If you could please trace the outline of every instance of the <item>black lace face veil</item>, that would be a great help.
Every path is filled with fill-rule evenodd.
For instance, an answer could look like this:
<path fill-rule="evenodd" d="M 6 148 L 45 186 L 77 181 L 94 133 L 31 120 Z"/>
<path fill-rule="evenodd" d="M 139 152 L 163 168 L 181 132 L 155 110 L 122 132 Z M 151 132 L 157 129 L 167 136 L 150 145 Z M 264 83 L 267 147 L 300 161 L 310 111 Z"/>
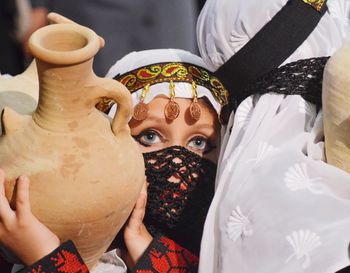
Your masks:
<path fill-rule="evenodd" d="M 159 233 L 164 234 L 190 250 L 198 253 L 199 249 L 202 232 L 206 215 L 213 197 L 216 171 L 217 166 L 212 162 L 203 158 L 181 146 L 174 146 L 165 149 L 144 154 L 147 180 L 149 184 L 147 190 L 148 196 L 145 219 L 145 224 L 152 234 Z"/>

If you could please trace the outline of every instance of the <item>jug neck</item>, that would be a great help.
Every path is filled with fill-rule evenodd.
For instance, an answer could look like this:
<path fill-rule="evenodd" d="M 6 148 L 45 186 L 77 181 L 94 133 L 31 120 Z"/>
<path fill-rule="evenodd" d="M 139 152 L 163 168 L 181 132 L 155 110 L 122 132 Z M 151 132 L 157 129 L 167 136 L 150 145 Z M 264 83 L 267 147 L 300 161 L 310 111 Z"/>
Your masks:
<path fill-rule="evenodd" d="M 89 91 L 89 87 L 93 85 L 92 81 L 96 77 L 92 70 L 92 59 L 86 61 L 81 63 L 70 65 L 60 65 L 47 63 L 37 59 L 37 65 L 39 81 L 39 99 L 37 108 L 33 115 L 34 122 L 42 128 L 52 131 L 71 131 L 80 127 L 84 127 L 88 126 L 89 120 L 88 118 L 92 111 L 96 111 L 94 107 L 96 100 Z"/>

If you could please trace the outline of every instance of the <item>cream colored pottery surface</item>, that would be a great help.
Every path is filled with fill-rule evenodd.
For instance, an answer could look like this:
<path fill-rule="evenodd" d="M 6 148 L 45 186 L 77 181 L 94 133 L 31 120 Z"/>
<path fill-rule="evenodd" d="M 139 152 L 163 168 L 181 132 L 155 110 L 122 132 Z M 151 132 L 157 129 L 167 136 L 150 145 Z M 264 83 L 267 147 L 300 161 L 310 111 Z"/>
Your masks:
<path fill-rule="evenodd" d="M 323 83 L 323 102 L 324 120 L 325 138 L 327 162 L 340 168 L 350 173 L 350 43 L 336 52 L 329 60 L 325 68 Z"/>

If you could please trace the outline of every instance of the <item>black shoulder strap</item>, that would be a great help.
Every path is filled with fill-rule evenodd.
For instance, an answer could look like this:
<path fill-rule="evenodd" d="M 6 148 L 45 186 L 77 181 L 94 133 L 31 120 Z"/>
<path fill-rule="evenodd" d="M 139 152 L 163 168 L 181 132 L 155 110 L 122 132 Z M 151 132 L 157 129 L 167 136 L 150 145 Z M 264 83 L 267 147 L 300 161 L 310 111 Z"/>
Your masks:
<path fill-rule="evenodd" d="M 245 87 L 249 84 L 253 83 L 260 77 L 283 63 L 307 38 L 315 28 L 326 11 L 326 0 L 311 1 L 309 0 L 289 0 L 285 6 L 236 54 L 232 57 L 214 73 L 224 84 L 229 91 L 231 99 L 238 103 L 251 94 L 247 94 L 243 93 Z"/>

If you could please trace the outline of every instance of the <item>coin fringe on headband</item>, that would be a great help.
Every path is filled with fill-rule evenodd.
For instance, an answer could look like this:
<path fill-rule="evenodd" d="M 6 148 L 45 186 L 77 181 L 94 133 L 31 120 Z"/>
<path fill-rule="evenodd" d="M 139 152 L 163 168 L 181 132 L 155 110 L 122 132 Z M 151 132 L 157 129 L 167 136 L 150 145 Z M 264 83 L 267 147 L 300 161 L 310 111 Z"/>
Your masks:
<path fill-rule="evenodd" d="M 197 85 L 196 84 L 193 80 L 192 82 L 192 93 L 193 99 L 191 104 L 189 108 L 190 114 L 193 120 L 197 121 L 200 119 L 201 115 L 201 109 L 199 104 L 198 101 Z"/>
<path fill-rule="evenodd" d="M 145 98 L 148 91 L 150 87 L 150 84 L 147 84 L 142 91 L 140 99 L 140 102 L 134 107 L 133 114 L 133 118 L 136 120 L 141 121 L 145 120 L 148 116 L 148 105 L 144 103 Z"/>
<path fill-rule="evenodd" d="M 166 82 L 170 83 L 171 95 L 173 92 L 173 97 L 165 107 L 164 112 L 165 118 L 172 120 L 176 119 L 180 112 L 179 106 L 175 101 L 174 82 L 183 82 L 191 84 L 192 82 L 192 88 L 194 89 L 193 81 L 195 84 L 195 89 L 197 92 L 199 86 L 203 87 L 209 90 L 216 102 L 218 102 L 224 110 L 231 109 L 228 107 L 228 92 L 218 78 L 205 68 L 191 64 L 175 62 L 163 62 L 140 67 L 121 75 L 119 74 L 114 77 L 115 80 L 119 81 L 128 88 L 131 94 L 145 88 L 147 84 L 153 85 Z M 192 108 L 190 105 L 189 113 L 195 121 L 196 117 L 200 118 L 201 113 L 199 102 L 197 108 L 198 92 L 192 94 L 193 101 Z M 115 103 L 110 99 L 105 98 L 99 102 L 97 108 L 100 110 L 106 111 Z M 228 111 L 221 111 L 218 115 L 221 123 L 225 125 L 227 121 Z M 135 108 L 136 108 L 135 112 L 144 112 L 146 107 L 136 105 Z M 139 114 L 136 113 L 135 116 L 141 118 Z"/>
<path fill-rule="evenodd" d="M 180 112 L 180 108 L 178 104 L 175 100 L 175 86 L 173 81 L 171 79 L 170 82 L 170 87 L 169 85 L 170 93 L 170 97 L 169 101 L 165 107 L 164 112 L 165 117 L 170 120 L 174 120 L 178 117 Z"/>

